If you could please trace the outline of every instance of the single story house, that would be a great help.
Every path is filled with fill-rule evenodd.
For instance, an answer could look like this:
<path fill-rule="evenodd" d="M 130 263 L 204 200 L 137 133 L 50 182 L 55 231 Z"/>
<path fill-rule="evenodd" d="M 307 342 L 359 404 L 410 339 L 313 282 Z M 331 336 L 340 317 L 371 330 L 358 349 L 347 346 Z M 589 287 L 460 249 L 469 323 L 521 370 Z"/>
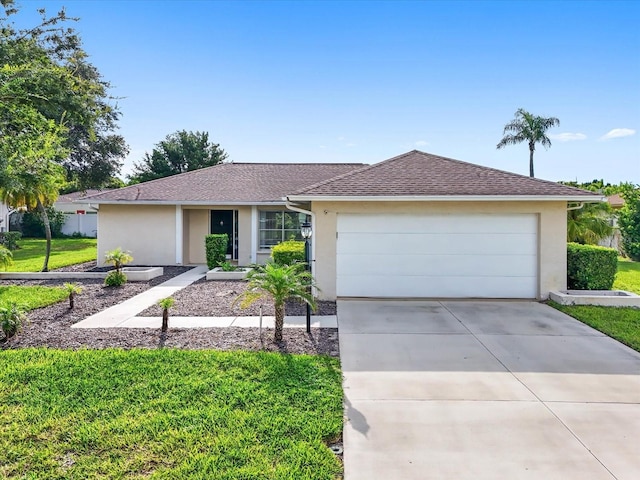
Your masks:
<path fill-rule="evenodd" d="M 65 220 L 61 230 L 63 234 L 67 235 L 80 234 L 86 237 L 97 237 L 97 210 L 74 202 L 80 198 L 105 192 L 110 190 L 87 189 L 89 190 L 69 193 L 60 195 L 53 205 L 55 209 L 61 212 L 65 215 Z"/>
<path fill-rule="evenodd" d="M 79 200 L 98 208 L 98 256 L 103 259 L 105 251 L 119 246 L 132 252 L 137 264 L 204 264 L 204 237 L 207 233 L 227 232 L 233 240 L 228 254 L 240 264 L 266 261 L 272 245 L 298 235 L 300 221 L 310 217 L 313 227 L 312 245 L 313 267 L 321 300 L 342 297 L 437 298 L 547 298 L 550 290 L 566 289 L 566 212 L 569 204 L 603 201 L 602 197 L 592 192 L 413 150 L 377 164 L 275 164 L 228 163 L 102 193 Z"/>

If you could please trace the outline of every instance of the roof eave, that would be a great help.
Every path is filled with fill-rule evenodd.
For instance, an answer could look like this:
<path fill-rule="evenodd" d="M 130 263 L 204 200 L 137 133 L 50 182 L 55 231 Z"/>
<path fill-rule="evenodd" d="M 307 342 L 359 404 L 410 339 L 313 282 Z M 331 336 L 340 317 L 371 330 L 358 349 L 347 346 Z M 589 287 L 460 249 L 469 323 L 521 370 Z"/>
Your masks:
<path fill-rule="evenodd" d="M 88 199 L 83 199 L 77 200 L 73 203 L 101 205 L 158 205 L 165 206 L 169 205 L 196 206 L 226 206 L 279 205 L 285 205 L 285 200 L 261 201 L 254 201 L 250 202 L 244 201 L 228 201 L 224 202 L 212 201 L 181 201 L 147 200 L 103 200 L 86 198 Z"/>
<path fill-rule="evenodd" d="M 486 201 L 512 201 L 516 202 L 531 201 L 560 201 L 590 203 L 606 202 L 606 197 L 600 196 L 560 195 L 443 195 L 421 196 L 346 196 L 324 195 L 292 195 L 287 197 L 289 201 L 299 202 L 302 201 L 345 201 L 349 202 L 376 201 L 406 201 L 457 202 Z"/>

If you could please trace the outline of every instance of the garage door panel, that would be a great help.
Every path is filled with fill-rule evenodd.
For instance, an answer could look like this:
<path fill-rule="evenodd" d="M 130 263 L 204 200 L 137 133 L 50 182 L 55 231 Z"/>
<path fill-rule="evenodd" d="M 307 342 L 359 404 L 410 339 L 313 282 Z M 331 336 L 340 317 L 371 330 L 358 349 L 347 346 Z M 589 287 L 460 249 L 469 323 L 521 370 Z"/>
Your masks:
<path fill-rule="evenodd" d="M 362 275 L 355 277 L 338 277 L 337 287 L 341 297 L 359 297 L 363 296 L 385 298 L 426 298 L 430 297 L 437 298 L 529 298 L 536 293 L 531 291 L 531 285 L 535 278 L 529 277 L 466 277 L 444 276 L 437 277 L 413 276 Z M 398 285 L 402 285 L 402 295 L 398 295 Z M 364 296 L 362 292 L 368 292 Z"/>
<path fill-rule="evenodd" d="M 337 269 L 337 275 L 378 275 L 382 272 L 389 277 L 406 275 L 411 276 L 440 276 L 451 272 L 457 276 L 469 276 L 476 277 L 480 274 L 487 277 L 506 276 L 531 276 L 531 272 L 536 272 L 536 255 L 490 255 L 486 256 L 468 255 L 413 255 L 409 254 L 395 255 L 380 255 L 375 257 L 375 262 L 371 262 L 371 255 L 350 255 L 338 256 Z"/>
<path fill-rule="evenodd" d="M 486 215 L 482 214 L 440 215 L 338 214 L 337 258 L 337 295 L 343 297 L 387 297 L 392 298 L 413 297 L 474 298 L 533 298 L 537 297 L 538 251 L 537 215 L 530 214 Z"/>
<path fill-rule="evenodd" d="M 420 233 L 426 232 L 431 233 L 460 233 L 464 234 L 471 233 L 507 233 L 516 231 L 524 233 L 535 233 L 537 229 L 537 222 L 535 216 L 518 214 L 508 215 L 375 215 L 364 214 L 360 215 L 343 215 L 338 216 L 338 231 L 342 233 L 369 233 L 373 234 L 383 232 Z"/>
<path fill-rule="evenodd" d="M 535 234 L 508 233 L 491 235 L 477 233 L 469 234 L 440 234 L 418 233 L 411 234 L 391 233 L 359 234 L 339 232 L 337 254 L 366 254 L 375 255 L 386 254 L 390 252 L 423 254 L 421 253 L 438 254 L 448 254 L 452 252 L 467 255 L 494 254 L 509 254 L 532 253 L 536 251 L 537 243 Z"/>

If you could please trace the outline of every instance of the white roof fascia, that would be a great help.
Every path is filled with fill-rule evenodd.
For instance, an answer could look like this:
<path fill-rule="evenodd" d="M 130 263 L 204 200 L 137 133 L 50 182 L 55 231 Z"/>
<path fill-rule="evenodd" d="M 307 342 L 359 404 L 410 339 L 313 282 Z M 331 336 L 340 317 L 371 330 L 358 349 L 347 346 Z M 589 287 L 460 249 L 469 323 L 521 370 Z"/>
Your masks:
<path fill-rule="evenodd" d="M 602 196 L 536 195 L 452 195 L 448 196 L 444 195 L 434 196 L 317 196 L 293 195 L 288 197 L 289 201 L 297 202 L 306 201 L 344 201 L 351 202 L 374 201 L 418 201 L 447 202 L 458 201 L 462 202 L 469 201 L 513 201 L 517 202 L 528 201 L 562 201 L 573 202 L 594 203 L 606 201 L 606 197 Z"/>

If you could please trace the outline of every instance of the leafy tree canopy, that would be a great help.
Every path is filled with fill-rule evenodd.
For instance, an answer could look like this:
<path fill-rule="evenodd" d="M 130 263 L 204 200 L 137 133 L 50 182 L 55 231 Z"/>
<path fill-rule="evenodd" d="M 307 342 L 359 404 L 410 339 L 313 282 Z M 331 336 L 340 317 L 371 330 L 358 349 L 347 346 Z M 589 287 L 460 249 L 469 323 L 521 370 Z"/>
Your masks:
<path fill-rule="evenodd" d="M 151 154 L 146 153 L 142 161 L 134 164 L 134 169 L 132 174 L 128 176 L 130 183 L 138 183 L 212 166 L 223 162 L 229 155 L 217 144 L 211 143 L 207 132 L 194 132 L 182 130 L 168 135 L 155 146 Z"/>
<path fill-rule="evenodd" d="M 12 20 L 18 12 L 13 0 L 0 0 L 5 14 L 0 19 L 0 152 L 5 163 L 9 157 L 20 158 L 24 151 L 35 152 L 44 148 L 53 150 L 45 155 L 64 167 L 67 180 L 76 182 L 84 188 L 101 186 L 119 172 L 128 149 L 122 137 L 114 134 L 119 112 L 108 92 L 110 84 L 103 80 L 97 69 L 89 63 L 78 36 L 73 29 L 65 25 L 77 19 L 67 17 L 63 10 L 48 18 L 44 9 L 38 10 L 42 17 L 40 25 L 30 29 L 17 29 Z"/>
<path fill-rule="evenodd" d="M 625 201 L 625 203 L 618 214 L 618 220 L 620 229 L 622 236 L 622 245 L 625 252 L 629 257 L 635 261 L 640 261 L 640 185 L 623 184 L 621 194 Z"/>
<path fill-rule="evenodd" d="M 609 196 L 613 195 L 622 191 L 622 185 L 613 184 L 609 183 L 605 183 L 603 179 L 595 179 L 589 182 L 580 183 L 575 181 L 561 181 L 557 183 L 569 186 L 600 193 L 605 196 Z"/>

